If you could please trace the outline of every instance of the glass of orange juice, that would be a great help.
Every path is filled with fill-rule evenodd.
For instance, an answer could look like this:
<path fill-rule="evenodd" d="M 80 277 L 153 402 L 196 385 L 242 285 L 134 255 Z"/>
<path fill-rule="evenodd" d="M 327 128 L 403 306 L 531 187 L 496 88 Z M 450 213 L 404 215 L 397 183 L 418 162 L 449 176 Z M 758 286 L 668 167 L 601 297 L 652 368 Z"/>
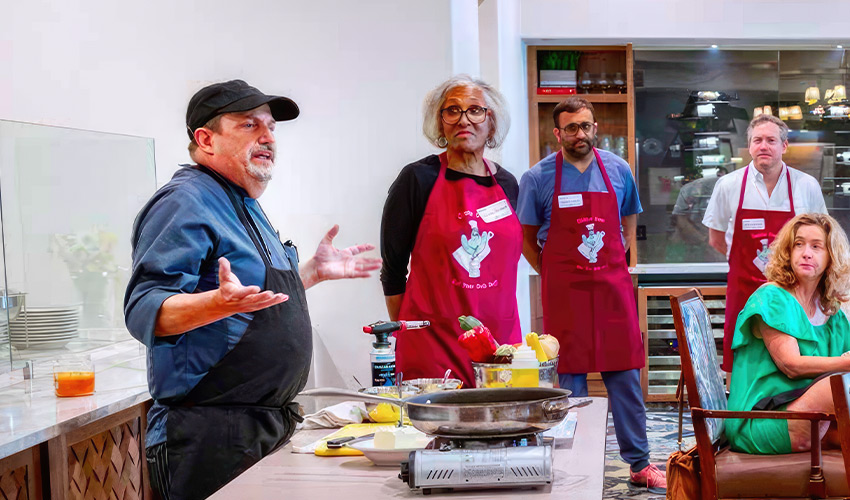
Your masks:
<path fill-rule="evenodd" d="M 69 397 L 90 395 L 94 393 L 95 385 L 95 375 L 92 361 L 89 356 L 76 356 L 72 358 L 61 359 L 54 362 L 53 369 L 55 394 L 60 397 Z"/>

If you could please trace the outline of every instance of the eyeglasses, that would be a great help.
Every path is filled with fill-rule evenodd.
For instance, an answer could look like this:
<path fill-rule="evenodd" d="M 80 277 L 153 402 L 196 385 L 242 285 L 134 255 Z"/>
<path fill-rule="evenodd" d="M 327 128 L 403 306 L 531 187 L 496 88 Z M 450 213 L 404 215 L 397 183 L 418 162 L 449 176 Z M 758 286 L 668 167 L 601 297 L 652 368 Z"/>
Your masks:
<path fill-rule="evenodd" d="M 585 122 L 581 123 L 571 123 L 560 129 L 566 134 L 570 136 L 574 136 L 578 133 L 579 129 L 587 135 L 592 131 L 594 124 L 590 122 Z"/>
<path fill-rule="evenodd" d="M 457 124 L 465 113 L 470 123 L 477 124 L 481 123 L 486 119 L 488 108 L 475 105 L 469 107 L 465 110 L 463 110 L 458 106 L 451 106 L 440 110 L 441 117 L 444 122 L 448 124 Z"/>

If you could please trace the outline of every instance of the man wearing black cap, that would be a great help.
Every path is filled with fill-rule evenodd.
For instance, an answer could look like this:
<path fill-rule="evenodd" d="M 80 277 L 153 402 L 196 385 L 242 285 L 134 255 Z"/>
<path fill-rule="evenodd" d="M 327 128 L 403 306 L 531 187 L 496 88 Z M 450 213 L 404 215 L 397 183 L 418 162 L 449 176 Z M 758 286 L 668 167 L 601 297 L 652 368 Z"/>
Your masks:
<path fill-rule="evenodd" d="M 266 95 L 238 79 L 201 88 L 189 101 L 186 122 L 191 141 L 189 153 L 196 164 L 184 166 L 150 200 L 135 219 L 133 238 L 133 270 L 125 298 L 125 318 L 130 333 L 148 347 L 148 382 L 154 402 L 148 416 L 146 448 L 152 487 L 165 499 L 205 498 L 288 440 L 299 417 L 293 398 L 305 385 L 312 353 L 311 328 L 304 289 L 328 279 L 366 277 L 380 266 L 380 259 L 357 258 L 356 254 L 373 249 L 373 245 L 358 245 L 340 251 L 331 245 L 339 226 L 334 226 L 321 241 L 315 256 L 299 267 L 297 252 L 291 242 L 282 243 L 257 201 L 271 179 L 275 153 L 274 123 L 297 118 L 299 107 L 289 98 Z"/>

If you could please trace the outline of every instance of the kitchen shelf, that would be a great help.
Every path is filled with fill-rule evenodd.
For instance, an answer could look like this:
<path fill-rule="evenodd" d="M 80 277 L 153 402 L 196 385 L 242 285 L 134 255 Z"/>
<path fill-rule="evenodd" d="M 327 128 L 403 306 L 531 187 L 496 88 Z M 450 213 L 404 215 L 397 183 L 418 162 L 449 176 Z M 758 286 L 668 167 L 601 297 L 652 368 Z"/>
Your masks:
<path fill-rule="evenodd" d="M 581 97 L 592 103 L 628 103 L 628 95 L 624 94 L 541 94 L 536 94 L 536 101 L 542 103 L 559 103 L 568 97 L 575 96 Z"/>
<path fill-rule="evenodd" d="M 671 117 L 670 119 L 682 121 L 687 121 L 708 120 L 716 120 L 720 119 L 716 116 L 708 116 L 706 117 Z"/>

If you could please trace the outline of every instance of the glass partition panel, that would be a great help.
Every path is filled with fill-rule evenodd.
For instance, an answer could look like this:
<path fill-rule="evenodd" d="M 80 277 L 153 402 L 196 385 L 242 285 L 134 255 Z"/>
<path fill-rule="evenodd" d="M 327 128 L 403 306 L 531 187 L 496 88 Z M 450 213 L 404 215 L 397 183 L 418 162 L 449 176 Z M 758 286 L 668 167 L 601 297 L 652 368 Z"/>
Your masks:
<path fill-rule="evenodd" d="M 850 69 L 845 50 L 833 49 L 829 50 L 780 50 L 780 78 L 778 114 L 790 127 L 788 152 L 783 156 L 786 163 L 815 177 L 820 182 L 828 212 L 840 222 L 845 231 L 850 229 L 850 207 L 846 188 L 850 186 L 850 126 L 848 114 L 850 106 L 846 93 L 847 75 Z"/>
<path fill-rule="evenodd" d="M 644 212 L 639 216 L 638 263 L 643 264 L 725 262 L 725 257 L 708 246 L 708 230 L 701 222 L 715 183 L 719 177 L 750 163 L 746 133 L 749 121 L 758 113 L 770 113 L 783 119 L 790 127 L 789 146 L 784 158 L 787 164 L 812 175 L 821 183 L 829 211 L 846 227 L 850 219 L 850 153 L 845 167 L 842 153 L 850 143 L 845 82 L 848 66 L 844 49 L 819 50 L 635 50 L 636 136 L 638 143 L 637 179 Z"/>
<path fill-rule="evenodd" d="M 0 374 L 8 372 L 12 369 L 11 344 L 10 340 L 9 327 L 10 319 L 16 318 L 21 307 L 22 299 L 22 294 L 18 292 L 10 290 L 7 285 L 6 275 L 5 254 L 5 249 L 0 249 L 0 284 Z M 0 202 L 0 242 L 2 242 L 3 214 L 2 204 Z M 0 201 L 2 201 L 2 193 L 0 193 Z"/>
<path fill-rule="evenodd" d="M 13 368 L 16 361 L 40 357 L 47 353 L 85 350 L 129 338 L 123 319 L 123 295 L 129 276 L 131 260 L 131 233 L 134 216 L 156 188 L 153 139 L 15 122 L 0 121 L 0 196 L 2 200 L 3 246 L 8 287 L 22 298 L 20 311 L 9 323 Z"/>

